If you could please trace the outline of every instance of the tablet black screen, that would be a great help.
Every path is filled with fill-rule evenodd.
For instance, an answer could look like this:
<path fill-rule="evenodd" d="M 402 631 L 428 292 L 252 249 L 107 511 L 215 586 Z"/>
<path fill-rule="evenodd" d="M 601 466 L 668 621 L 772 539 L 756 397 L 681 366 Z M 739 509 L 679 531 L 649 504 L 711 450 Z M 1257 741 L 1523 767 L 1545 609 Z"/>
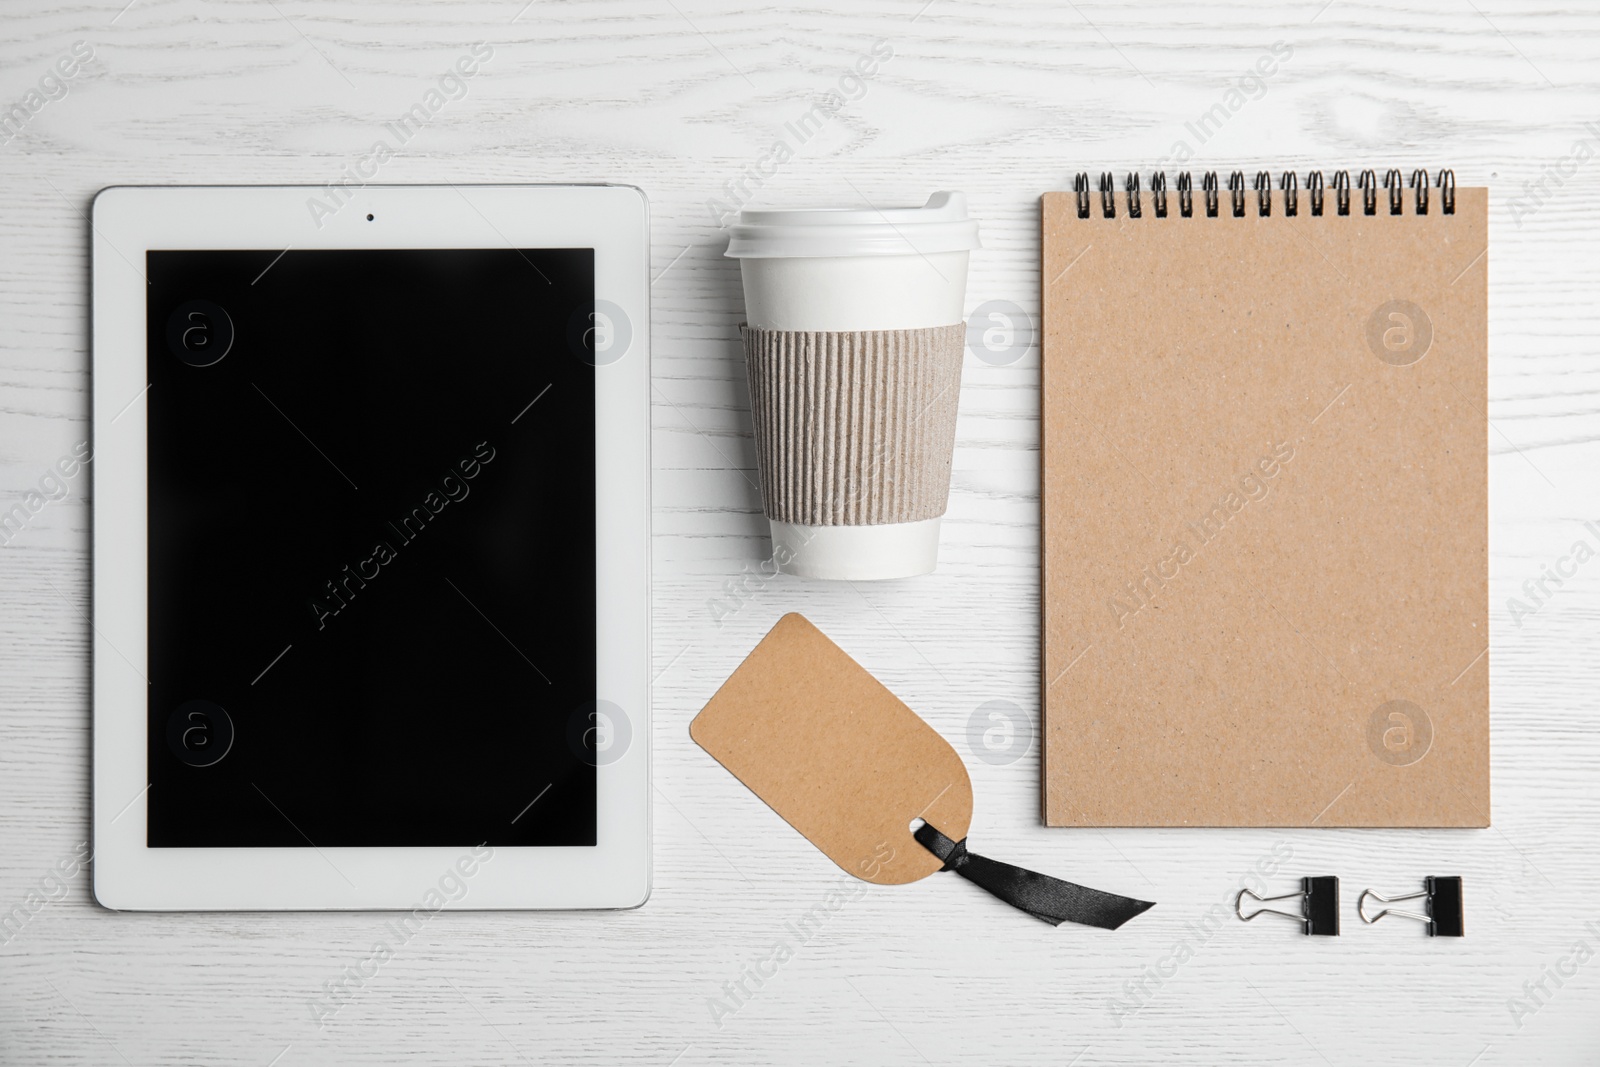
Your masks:
<path fill-rule="evenodd" d="M 592 719 L 596 701 L 594 374 L 589 322 L 594 300 L 593 249 L 155 251 L 148 252 L 148 359 L 149 823 L 150 847 L 594 845 L 597 831 Z"/>

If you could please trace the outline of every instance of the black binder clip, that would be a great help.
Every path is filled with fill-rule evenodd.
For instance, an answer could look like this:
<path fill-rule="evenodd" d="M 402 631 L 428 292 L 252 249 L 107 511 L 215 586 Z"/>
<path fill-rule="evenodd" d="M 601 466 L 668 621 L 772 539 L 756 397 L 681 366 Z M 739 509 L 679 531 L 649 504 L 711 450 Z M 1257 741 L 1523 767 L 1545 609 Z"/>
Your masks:
<path fill-rule="evenodd" d="M 1301 878 L 1301 891 L 1263 897 L 1248 889 L 1242 889 L 1236 898 L 1236 913 L 1241 920 L 1248 921 L 1263 913 L 1281 915 L 1300 922 L 1306 935 L 1338 936 L 1340 932 L 1339 921 L 1339 879 L 1333 875 Z M 1246 896 L 1262 903 L 1299 897 L 1302 901 L 1301 914 L 1263 907 L 1248 915 L 1242 912 L 1242 902 Z"/>
<path fill-rule="evenodd" d="M 1462 878 L 1458 876 L 1430 876 L 1425 879 L 1425 889 L 1421 892 L 1395 896 L 1386 896 L 1369 889 L 1363 891 L 1358 901 L 1358 914 L 1364 923 L 1371 924 L 1389 914 L 1415 919 L 1426 923 L 1428 936 L 1464 937 L 1464 915 Z M 1425 914 L 1386 907 L 1370 918 L 1365 914 L 1365 902 L 1369 896 L 1384 904 L 1421 899 L 1425 901 Z"/>

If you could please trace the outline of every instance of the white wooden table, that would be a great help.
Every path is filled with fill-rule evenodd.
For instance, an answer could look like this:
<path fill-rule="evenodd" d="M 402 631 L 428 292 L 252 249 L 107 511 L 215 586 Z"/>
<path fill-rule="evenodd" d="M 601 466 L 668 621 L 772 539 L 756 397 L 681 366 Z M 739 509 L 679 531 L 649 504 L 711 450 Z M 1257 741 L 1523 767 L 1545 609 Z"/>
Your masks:
<path fill-rule="evenodd" d="M 380 937 L 384 915 L 116 915 L 96 907 L 80 874 L 0 949 L 0 1062 L 114 1064 L 642 1063 L 1589 1064 L 1600 1058 L 1600 720 L 1600 563 L 1587 563 L 1530 617 L 1513 622 L 1506 603 L 1600 519 L 1594 472 L 1600 453 L 1600 166 L 1573 145 L 1600 151 L 1599 5 L 1571 0 L 1297 0 L 1268 4 L 827 0 L 777 12 L 714 0 L 365 0 L 85 0 L 10 0 L 0 12 L 0 102 L 19 100 L 82 40 L 94 57 L 0 149 L 0 506 L 18 502 L 88 431 L 87 200 L 112 183 L 327 183 L 478 40 L 494 57 L 379 174 L 380 182 L 611 181 L 642 185 L 654 203 L 655 896 L 623 914 L 440 914 L 317 1028 L 312 1005 Z M 942 568 L 922 581 L 840 585 L 752 577 L 766 554 L 737 336 L 739 280 L 708 206 L 739 183 L 765 203 L 918 202 L 936 188 L 965 189 L 984 228 L 967 304 L 1006 299 L 1038 315 L 1037 198 L 1081 170 L 1151 168 L 1184 139 L 1198 169 L 1453 166 L 1461 183 L 1492 187 L 1490 274 L 1494 828 L 1451 832 L 1047 830 L 1038 824 L 1038 746 L 1011 764 L 985 762 L 966 739 L 973 711 L 995 699 L 1038 714 L 1038 351 L 1002 367 L 968 356 Z M 785 928 L 833 888 L 840 873 L 690 742 L 687 722 L 773 620 L 802 609 L 958 745 L 978 792 L 974 848 L 1161 905 L 1118 933 L 1032 923 L 946 874 L 900 889 L 869 888 L 802 945 Z M 80 477 L 0 551 L 0 911 L 22 904 L 89 833 L 89 478 Z M 1200 924 L 1273 849 L 1293 851 L 1272 883 L 1336 872 L 1347 890 L 1407 887 L 1431 872 L 1466 876 L 1468 938 L 1440 941 L 1397 919 L 1330 939 L 1304 939 L 1286 922 Z M 770 166 L 771 144 L 880 39 L 894 55 L 790 160 Z M 1202 144 L 1188 128 L 1279 40 L 1293 55 Z M 733 1012 L 724 986 L 787 938 L 795 955 Z M 1561 179 L 1540 202 L 1515 200 L 1547 167 Z"/>

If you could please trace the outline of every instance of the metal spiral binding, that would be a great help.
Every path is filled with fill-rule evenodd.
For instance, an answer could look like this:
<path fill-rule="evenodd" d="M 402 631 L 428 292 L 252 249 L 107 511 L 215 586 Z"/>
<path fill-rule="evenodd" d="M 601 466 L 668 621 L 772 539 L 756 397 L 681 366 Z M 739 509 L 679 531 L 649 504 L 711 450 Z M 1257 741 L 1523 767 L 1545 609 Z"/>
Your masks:
<path fill-rule="evenodd" d="M 1243 172 L 1235 171 L 1230 175 L 1228 184 L 1231 198 L 1234 218 L 1243 217 L 1245 212 L 1245 181 Z"/>
<path fill-rule="evenodd" d="M 1400 215 L 1403 210 L 1404 180 L 1400 169 L 1389 169 L 1386 174 L 1384 181 L 1385 188 L 1389 191 L 1390 215 Z"/>
<path fill-rule="evenodd" d="M 1414 214 L 1425 217 L 1430 213 L 1431 197 L 1428 171 L 1418 167 L 1407 180 L 1399 168 L 1388 169 L 1383 180 L 1390 216 L 1403 215 L 1405 188 L 1414 190 Z M 1312 217 L 1325 215 L 1327 185 L 1322 170 L 1307 171 L 1305 182 Z M 1294 171 L 1282 171 L 1276 187 L 1283 193 L 1284 216 L 1298 217 L 1300 178 Z M 1155 218 L 1169 218 L 1168 180 L 1164 170 L 1151 173 L 1149 190 Z M 1258 217 L 1271 217 L 1274 179 L 1268 170 L 1257 171 L 1251 184 L 1256 194 Z M 1378 177 L 1373 169 L 1362 170 L 1355 185 L 1362 190 L 1362 213 L 1368 216 L 1378 215 Z M 1441 169 L 1435 178 L 1440 214 L 1454 215 L 1456 185 L 1453 170 Z M 1243 171 L 1232 171 L 1227 180 L 1232 216 L 1241 219 L 1247 214 L 1246 178 Z M 1144 218 L 1140 173 L 1128 172 L 1122 185 L 1129 219 Z M 1350 216 L 1352 184 L 1348 170 L 1334 171 L 1331 183 L 1338 216 Z M 1217 171 L 1206 171 L 1201 182 L 1206 217 L 1215 218 L 1219 215 L 1221 185 Z M 1116 218 L 1116 180 L 1113 172 L 1103 172 L 1097 180 L 1103 218 Z M 1175 179 L 1180 217 L 1189 218 L 1194 216 L 1194 186 L 1191 172 L 1183 171 Z M 1088 173 L 1077 173 L 1073 184 L 1078 218 L 1088 219 L 1092 214 L 1092 195 Z"/>
<path fill-rule="evenodd" d="M 1376 214 L 1377 179 L 1374 170 L 1366 169 L 1361 172 L 1358 183 L 1363 192 L 1363 213 L 1369 216 Z"/>
<path fill-rule="evenodd" d="M 1151 198 L 1157 218 L 1167 218 L 1166 177 L 1164 172 L 1154 172 L 1151 177 Z"/>
<path fill-rule="evenodd" d="M 1080 173 L 1074 178 L 1074 190 L 1077 202 L 1077 214 L 1080 219 L 1086 219 L 1090 217 L 1091 200 L 1090 195 L 1088 174 Z"/>

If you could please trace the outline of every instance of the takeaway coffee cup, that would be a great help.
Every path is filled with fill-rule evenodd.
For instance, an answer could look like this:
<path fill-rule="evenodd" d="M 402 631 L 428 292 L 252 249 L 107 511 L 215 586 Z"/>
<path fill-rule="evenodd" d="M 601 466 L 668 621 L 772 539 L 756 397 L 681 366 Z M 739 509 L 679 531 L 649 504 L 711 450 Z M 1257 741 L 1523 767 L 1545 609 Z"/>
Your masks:
<path fill-rule="evenodd" d="M 725 255 L 740 260 L 747 320 L 743 333 L 764 509 L 771 525 L 775 564 L 784 573 L 824 579 L 889 579 L 929 573 L 936 567 L 941 519 L 947 504 L 965 335 L 963 312 L 969 253 L 979 247 L 977 221 L 968 218 L 963 193 L 938 191 L 921 207 L 741 211 Z"/>

